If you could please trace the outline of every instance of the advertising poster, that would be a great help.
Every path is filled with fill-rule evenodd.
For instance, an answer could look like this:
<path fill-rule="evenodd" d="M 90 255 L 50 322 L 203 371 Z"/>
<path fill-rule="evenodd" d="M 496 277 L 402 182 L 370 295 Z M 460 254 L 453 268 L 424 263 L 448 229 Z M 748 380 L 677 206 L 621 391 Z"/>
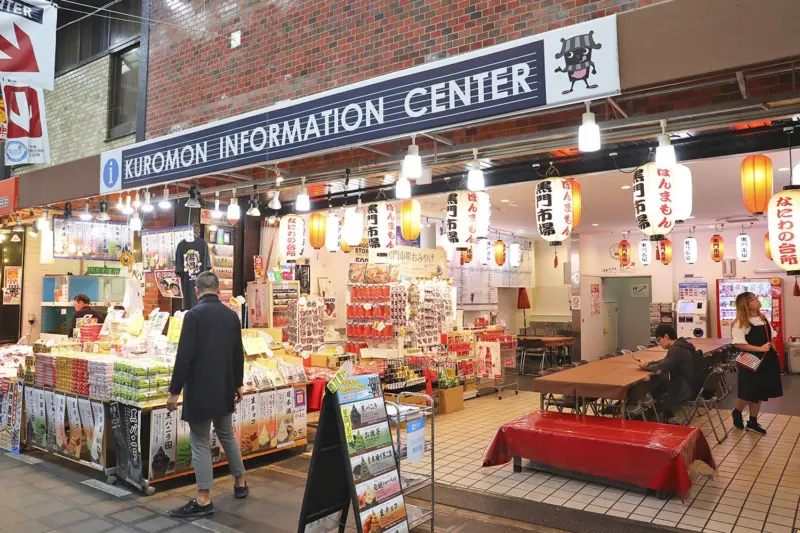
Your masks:
<path fill-rule="evenodd" d="M 425 418 L 423 417 L 416 420 L 407 422 L 407 459 L 410 464 L 417 464 L 422 462 L 425 450 Z"/>
<path fill-rule="evenodd" d="M 352 442 L 348 436 L 348 452 L 352 454 L 369 450 L 387 445 L 391 443 L 391 433 L 388 422 L 384 422 L 368 426 L 358 429 L 352 429 Z"/>
<path fill-rule="evenodd" d="M 194 229 L 190 226 L 182 226 L 178 227 L 166 228 L 151 230 L 142 230 L 141 235 L 143 264 L 142 264 L 144 271 L 167 270 L 174 270 L 177 245 L 183 240 L 194 235 Z"/>
<path fill-rule="evenodd" d="M 598 316 L 601 312 L 600 289 L 600 284 L 590 284 L 591 302 L 591 316 Z"/>
<path fill-rule="evenodd" d="M 16 266 L 4 266 L 2 296 L 3 305 L 20 305 L 21 301 L 22 279 L 22 267 Z"/>
<path fill-rule="evenodd" d="M 35 404 L 35 389 L 29 385 L 24 388 L 24 397 L 26 417 L 26 433 L 25 444 L 30 445 L 35 444 L 35 428 L 36 412 L 37 410 Z"/>
<path fill-rule="evenodd" d="M 42 88 L 34 87 L 8 80 L 3 80 L 2 85 L 3 95 L 9 119 L 7 125 L 7 138 L 5 147 L 6 163 L 11 166 L 30 164 L 50 164 L 50 152 L 46 118 L 44 94 Z"/>
<path fill-rule="evenodd" d="M 170 412 L 165 408 L 152 410 L 150 425 L 150 442 L 149 475 L 150 479 L 160 479 L 175 473 L 176 467 L 177 433 L 175 411 Z"/>
<path fill-rule="evenodd" d="M 131 233 L 127 223 L 111 221 L 106 222 L 84 221 L 77 219 L 66 220 L 60 217 L 54 217 L 52 234 L 53 242 L 53 257 L 66 259 L 102 260 L 119 261 L 124 251 L 129 248 L 131 241 Z"/>
<path fill-rule="evenodd" d="M 100 402 L 91 402 L 91 411 L 93 422 L 93 429 L 90 450 L 91 460 L 92 464 L 98 467 L 103 465 L 103 444 L 104 427 L 106 422 L 104 405 Z"/>
<path fill-rule="evenodd" d="M 154 275 L 160 294 L 165 297 L 174 298 L 183 298 L 183 295 L 180 280 L 174 270 L 155 270 Z"/>
<path fill-rule="evenodd" d="M 112 402 L 111 407 L 111 422 L 117 448 L 117 473 L 123 478 L 134 484 L 141 485 L 143 479 L 142 472 L 140 437 L 141 429 L 141 409 L 138 407 Z M 95 428 L 95 438 L 99 429 Z"/>
<path fill-rule="evenodd" d="M 56 426 L 55 403 L 53 391 L 44 391 L 44 395 L 46 411 L 46 449 L 52 451 L 56 451 Z"/>
<path fill-rule="evenodd" d="M 175 473 L 184 472 L 192 468 L 192 454 L 189 440 L 190 436 L 190 431 L 189 424 L 181 419 L 183 406 L 179 406 L 176 412 L 175 420 L 177 425 L 177 445 Z"/>
<path fill-rule="evenodd" d="M 87 449 L 91 450 L 91 447 L 93 443 L 94 427 L 94 422 L 92 412 L 92 408 L 90 400 L 83 398 L 78 398 L 77 401 L 78 405 L 78 409 Z"/>
<path fill-rule="evenodd" d="M 262 392 L 254 395 L 256 404 L 258 424 L 258 451 L 265 451 L 273 447 L 277 447 L 277 440 L 275 446 L 271 446 L 272 440 L 275 436 L 275 426 L 274 419 L 270 422 L 269 415 L 269 401 L 272 396 L 271 392 Z"/>
<path fill-rule="evenodd" d="M 47 428 L 48 414 L 45 391 L 41 389 L 34 389 L 35 391 L 34 397 L 36 414 L 35 429 L 35 443 L 42 448 L 46 449 L 48 442 L 48 432 Z"/>
<path fill-rule="evenodd" d="M 499 379 L 502 377 L 501 356 L 500 342 L 476 342 L 477 361 L 478 365 L 477 372 L 477 377 L 489 379 Z"/>
<path fill-rule="evenodd" d="M 342 416 L 350 418 L 350 423 L 353 429 L 357 429 L 369 425 L 388 420 L 384 402 L 382 398 L 378 398 L 352 403 L 342 408 Z"/>
<path fill-rule="evenodd" d="M 351 456 L 351 466 L 354 482 L 357 483 L 364 481 L 396 469 L 395 457 L 392 445 L 358 455 Z"/>
<path fill-rule="evenodd" d="M 307 413 L 306 390 L 303 388 L 296 388 L 294 391 L 294 407 L 293 409 L 294 429 L 293 440 L 307 438 Z"/>
<path fill-rule="evenodd" d="M 402 494 L 396 496 L 365 511 L 361 512 L 360 519 L 362 526 L 364 532 L 375 533 L 408 531 L 406 520 L 406 510 Z"/>
<path fill-rule="evenodd" d="M 55 409 L 56 431 L 56 446 L 59 452 L 65 453 L 67 445 L 66 426 L 65 427 L 66 407 L 66 396 L 63 394 L 55 394 Z"/>
<path fill-rule="evenodd" d="M 340 404 L 342 405 L 362 400 L 383 397 L 379 378 L 375 375 L 361 375 L 349 377 L 343 380 L 337 392 Z"/>
<path fill-rule="evenodd" d="M 293 444 L 294 424 L 294 412 L 293 407 L 294 403 L 292 387 L 273 392 L 276 396 L 277 420 L 276 418 L 277 429 L 276 437 L 278 448 L 289 446 Z"/>
<path fill-rule="evenodd" d="M 356 485 L 356 490 L 359 506 L 359 510 L 364 510 L 375 506 L 387 501 L 401 493 L 401 484 L 399 475 L 396 469 L 382 475 Z"/>
<path fill-rule="evenodd" d="M 245 456 L 258 452 L 260 443 L 260 422 L 258 414 L 258 400 L 257 395 L 250 394 L 243 397 L 239 405 L 242 417 L 242 434 L 239 442 L 242 455 Z"/>
<path fill-rule="evenodd" d="M 4 378 L 0 380 L 0 449 L 17 454 L 20 453 L 20 428 L 22 413 L 23 390 L 25 389 L 23 381 L 11 378 Z"/>
<path fill-rule="evenodd" d="M 65 452 L 66 454 L 79 459 L 84 448 L 84 434 L 77 397 L 66 396 L 66 404 L 67 416 L 69 424 L 69 435 L 66 443 Z"/>

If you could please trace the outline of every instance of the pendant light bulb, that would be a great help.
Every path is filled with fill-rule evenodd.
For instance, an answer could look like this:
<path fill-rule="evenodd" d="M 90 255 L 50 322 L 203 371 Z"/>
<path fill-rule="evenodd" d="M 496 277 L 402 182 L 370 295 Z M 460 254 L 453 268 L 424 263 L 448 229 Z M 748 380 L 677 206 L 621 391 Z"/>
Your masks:
<path fill-rule="evenodd" d="M 245 215 L 251 216 L 260 217 L 261 213 L 258 205 L 258 201 L 254 195 L 250 200 L 250 204 L 248 209 Z"/>
<path fill-rule="evenodd" d="M 168 187 L 164 186 L 163 195 L 162 199 L 159 203 L 159 208 L 163 210 L 171 209 L 172 205 L 169 199 L 169 192 Z"/>
<path fill-rule="evenodd" d="M 241 217 L 241 212 L 236 195 L 236 190 L 233 188 L 230 203 L 227 209 L 227 219 L 231 224 L 235 224 Z"/>
<path fill-rule="evenodd" d="M 411 186 L 410 182 L 405 175 L 402 175 L 395 185 L 395 197 L 398 199 L 411 199 Z"/>
<path fill-rule="evenodd" d="M 214 209 L 211 214 L 212 218 L 216 220 L 222 217 L 222 213 L 220 210 L 220 206 L 219 191 L 215 192 L 215 205 Z"/>
<path fill-rule="evenodd" d="M 185 207 L 190 208 L 195 208 L 200 209 L 201 205 L 199 201 L 200 195 L 199 191 L 195 185 L 191 185 L 189 192 L 189 197 L 185 203 Z"/>
<path fill-rule="evenodd" d="M 139 192 L 137 189 L 135 196 L 134 201 L 133 199 L 132 205 L 134 209 L 138 209 L 141 207 L 142 203 L 140 199 Z"/>
<path fill-rule="evenodd" d="M 305 185 L 305 176 L 301 180 L 302 186 L 300 192 L 296 198 L 295 204 L 295 208 L 297 212 L 308 212 L 310 209 L 310 200 L 307 189 Z"/>
<path fill-rule="evenodd" d="M 131 216 L 129 223 L 129 227 L 132 232 L 141 231 L 142 227 L 142 222 L 138 212 L 134 212 Z"/>
<path fill-rule="evenodd" d="M 471 164 L 471 168 L 468 173 L 467 182 L 467 188 L 471 191 L 476 192 L 485 190 L 485 184 L 484 173 L 480 166 L 480 163 L 477 158 L 477 149 L 473 149 L 474 158 Z"/>
<path fill-rule="evenodd" d="M 92 220 L 93 217 L 89 209 L 89 203 L 85 202 L 83 211 L 82 211 L 80 215 L 80 219 L 83 221 L 88 221 Z"/>
<path fill-rule="evenodd" d="M 144 202 L 141 207 L 142 211 L 146 213 L 150 213 L 154 210 L 154 206 L 152 205 L 149 190 L 145 190 L 143 194 L 144 198 Z"/>
<path fill-rule="evenodd" d="M 111 219 L 107 211 L 108 210 L 107 205 L 107 201 L 101 199 L 100 203 L 99 212 L 97 216 L 97 220 L 101 222 L 105 222 Z"/>
<path fill-rule="evenodd" d="M 598 151 L 601 145 L 600 130 L 595 121 L 595 114 L 590 111 L 590 102 L 586 102 L 586 111 L 582 117 L 582 124 L 579 128 L 578 147 L 581 152 L 591 152 Z"/>
<path fill-rule="evenodd" d="M 674 146 L 671 143 L 669 135 L 666 132 L 666 120 L 661 120 L 662 134 L 658 136 L 658 145 L 656 149 L 656 154 L 655 161 L 658 168 L 671 168 L 675 166 L 677 162 Z"/>
<path fill-rule="evenodd" d="M 118 196 L 118 200 L 116 205 L 116 209 L 119 211 L 121 211 L 123 210 L 125 205 L 123 202 L 123 197 L 121 193 Z"/>
<path fill-rule="evenodd" d="M 276 190 L 272 192 L 272 197 L 268 205 L 269 208 L 276 211 L 281 209 L 281 203 L 279 199 L 279 190 Z"/>
<path fill-rule="evenodd" d="M 125 200 L 125 204 L 122 210 L 122 214 L 129 216 L 134 212 L 134 210 L 131 204 L 131 198 L 129 194 L 126 194 Z"/>
<path fill-rule="evenodd" d="M 422 164 L 418 146 L 415 143 L 415 137 L 412 137 L 412 143 L 408 148 L 408 152 L 404 159 L 402 167 L 402 174 L 405 179 L 419 179 L 422 174 Z"/>
<path fill-rule="evenodd" d="M 40 215 L 40 216 L 37 220 L 36 226 L 39 231 L 47 231 L 49 228 L 49 219 L 47 210 L 43 210 Z"/>

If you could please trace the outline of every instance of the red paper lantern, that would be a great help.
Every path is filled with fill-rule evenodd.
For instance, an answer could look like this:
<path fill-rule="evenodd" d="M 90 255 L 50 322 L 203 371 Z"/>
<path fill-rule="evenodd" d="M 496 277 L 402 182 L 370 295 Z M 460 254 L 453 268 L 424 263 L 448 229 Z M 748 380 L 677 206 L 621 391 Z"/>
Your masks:
<path fill-rule="evenodd" d="M 716 234 L 710 238 L 711 253 L 711 257 L 713 261 L 717 262 L 721 262 L 724 258 L 724 239 L 719 235 Z"/>
<path fill-rule="evenodd" d="M 767 211 L 768 206 L 773 190 L 773 174 L 772 161 L 768 156 L 760 154 L 745 157 L 741 164 L 740 171 L 743 202 L 746 209 L 750 212 L 756 214 L 762 214 Z"/>
<path fill-rule="evenodd" d="M 619 244 L 618 249 L 618 253 L 619 257 L 620 267 L 625 267 L 630 265 L 631 259 L 631 245 L 627 240 L 623 239 Z"/>
<path fill-rule="evenodd" d="M 671 263 L 673 252 L 672 242 L 668 239 L 664 239 L 659 242 L 660 254 L 660 260 L 662 264 L 667 265 Z"/>

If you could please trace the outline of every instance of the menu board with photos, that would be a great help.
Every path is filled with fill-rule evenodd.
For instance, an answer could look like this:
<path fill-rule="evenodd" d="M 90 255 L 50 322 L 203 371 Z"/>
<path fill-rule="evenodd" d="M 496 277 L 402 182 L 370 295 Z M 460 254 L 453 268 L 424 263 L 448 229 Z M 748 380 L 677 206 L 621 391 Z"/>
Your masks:
<path fill-rule="evenodd" d="M 143 230 L 141 233 L 143 264 L 144 271 L 161 270 L 174 270 L 177 244 L 195 234 L 192 226 L 181 226 L 175 227 L 151 230 Z"/>
<path fill-rule="evenodd" d="M 130 247 L 132 237 L 128 224 L 124 222 L 110 221 L 105 222 L 91 221 L 84 221 L 77 219 L 68 219 L 53 217 L 53 254 L 54 258 L 69 259 L 100 260 L 119 260 L 124 250 Z"/>
<path fill-rule="evenodd" d="M 355 518 L 356 530 L 360 533 L 408 533 L 407 513 L 392 436 L 378 374 L 347 377 L 330 383 L 323 400 L 317 435 L 302 506 L 298 531 L 309 533 L 331 530 L 336 524 L 345 524 L 351 505 Z"/>

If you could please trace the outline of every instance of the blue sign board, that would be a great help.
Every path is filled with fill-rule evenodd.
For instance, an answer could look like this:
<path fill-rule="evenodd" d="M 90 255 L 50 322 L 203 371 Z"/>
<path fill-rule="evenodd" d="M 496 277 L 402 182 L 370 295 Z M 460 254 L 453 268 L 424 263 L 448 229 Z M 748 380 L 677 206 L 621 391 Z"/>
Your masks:
<path fill-rule="evenodd" d="M 422 132 L 439 130 L 543 107 L 550 107 L 619 94 L 616 18 L 612 16 L 479 50 L 296 100 L 280 103 L 268 108 L 164 137 L 103 153 L 101 157 L 101 193 L 148 186 L 258 164 L 282 161 L 363 144 L 389 140 Z"/>

